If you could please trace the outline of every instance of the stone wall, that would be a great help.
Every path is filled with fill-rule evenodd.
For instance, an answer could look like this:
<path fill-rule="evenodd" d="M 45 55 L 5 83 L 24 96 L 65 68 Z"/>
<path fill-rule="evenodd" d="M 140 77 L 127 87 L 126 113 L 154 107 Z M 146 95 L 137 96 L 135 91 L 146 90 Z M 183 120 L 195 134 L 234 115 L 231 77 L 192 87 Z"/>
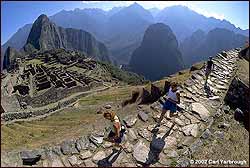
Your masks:
<path fill-rule="evenodd" d="M 85 96 L 89 94 L 91 92 L 83 92 L 71 98 L 65 99 L 60 101 L 41 108 L 32 109 L 28 109 L 23 111 L 17 112 L 6 112 L 1 114 L 1 120 L 6 122 L 9 121 L 17 120 L 22 119 L 26 119 L 32 117 L 42 116 L 43 115 L 48 114 L 57 110 L 65 107 L 73 103 L 83 96 Z M 103 88 L 96 91 L 102 91 L 108 89 L 108 87 Z"/>
<path fill-rule="evenodd" d="M 248 86 L 242 82 L 239 78 L 237 78 L 237 77 L 233 79 L 232 83 L 231 83 L 228 91 L 225 98 L 225 102 L 230 105 L 233 109 L 240 108 L 242 110 L 249 110 L 248 105 L 249 107 L 250 102 L 249 97 L 250 95 L 249 90 L 249 86 Z"/>
<path fill-rule="evenodd" d="M 29 105 L 33 107 L 40 107 L 48 104 L 53 103 L 58 101 L 75 93 L 87 91 L 90 89 L 88 86 L 83 87 L 81 86 L 75 86 L 77 87 L 67 88 L 68 89 L 61 88 L 57 89 L 54 87 L 52 87 L 49 89 L 44 93 L 40 95 L 33 97 L 31 97 L 28 95 L 24 97 L 19 95 L 17 96 L 20 101 L 25 102 Z"/>

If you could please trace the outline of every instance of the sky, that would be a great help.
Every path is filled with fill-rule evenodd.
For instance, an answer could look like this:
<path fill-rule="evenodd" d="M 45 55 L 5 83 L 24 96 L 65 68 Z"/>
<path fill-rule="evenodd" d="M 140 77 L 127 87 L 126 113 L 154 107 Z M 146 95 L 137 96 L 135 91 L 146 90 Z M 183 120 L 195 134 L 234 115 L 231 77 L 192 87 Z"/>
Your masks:
<path fill-rule="evenodd" d="M 73 10 L 76 8 L 82 9 L 87 8 L 100 8 L 107 11 L 115 7 L 124 6 L 128 6 L 136 2 L 143 6 L 146 9 L 153 8 L 155 7 L 161 9 L 171 6 L 176 5 L 181 5 L 186 6 L 195 11 L 207 17 L 214 17 L 218 19 L 224 19 L 229 21 L 237 27 L 239 27 L 242 29 L 249 29 L 249 1 L 105 1 L 42 1 L 7 1 L 1 2 L 1 44 L 4 44 L 18 29 L 22 27 L 26 24 L 33 23 L 40 14 L 47 14 L 45 15 L 50 16 L 62 10 Z"/>

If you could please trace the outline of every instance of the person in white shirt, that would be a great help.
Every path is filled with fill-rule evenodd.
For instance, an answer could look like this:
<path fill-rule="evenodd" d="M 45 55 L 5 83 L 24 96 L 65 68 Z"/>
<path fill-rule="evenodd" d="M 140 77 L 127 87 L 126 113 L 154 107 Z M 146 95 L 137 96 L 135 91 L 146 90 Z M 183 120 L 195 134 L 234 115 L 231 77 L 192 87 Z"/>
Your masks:
<path fill-rule="evenodd" d="M 169 109 L 170 112 L 170 117 L 172 117 L 172 114 L 176 112 L 177 106 L 176 104 L 180 104 L 180 94 L 178 90 L 178 86 L 176 82 L 172 83 L 168 93 L 166 102 L 163 105 L 162 112 L 160 117 L 156 126 L 160 126 L 160 124 L 165 114 Z"/>

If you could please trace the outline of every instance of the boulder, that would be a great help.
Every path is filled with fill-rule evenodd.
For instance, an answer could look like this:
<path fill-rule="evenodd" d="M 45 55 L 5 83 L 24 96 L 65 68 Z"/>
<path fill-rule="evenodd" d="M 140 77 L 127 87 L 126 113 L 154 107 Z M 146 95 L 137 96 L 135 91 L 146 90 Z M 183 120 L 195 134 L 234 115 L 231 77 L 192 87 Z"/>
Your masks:
<path fill-rule="evenodd" d="M 190 146 L 191 144 L 194 140 L 195 139 L 191 136 L 187 136 L 186 138 L 185 136 L 184 142 L 183 140 L 182 145 L 186 146 Z"/>
<path fill-rule="evenodd" d="M 132 115 L 127 115 L 129 116 L 126 116 L 123 120 L 125 123 L 127 127 L 132 127 L 134 124 L 135 126 L 135 124 L 137 120 L 136 116 Z"/>
<path fill-rule="evenodd" d="M 218 126 L 218 128 L 223 128 L 223 129 L 231 127 L 230 126 L 230 124 L 224 123 L 220 123 Z"/>
<path fill-rule="evenodd" d="M 127 141 L 124 145 L 125 151 L 125 152 L 129 153 L 133 152 L 133 145 Z"/>
<path fill-rule="evenodd" d="M 209 129 L 207 129 L 202 133 L 201 138 L 206 139 L 208 139 L 211 135 L 212 134 Z"/>
<path fill-rule="evenodd" d="M 138 134 L 142 137 L 149 141 L 151 140 L 151 132 L 149 132 L 146 128 L 142 128 L 138 130 Z"/>
<path fill-rule="evenodd" d="M 65 167 L 63 163 L 62 162 L 59 157 L 54 157 L 56 158 L 52 158 L 51 163 L 51 167 Z M 45 167 L 50 167 L 48 166 L 47 166 Z"/>
<path fill-rule="evenodd" d="M 200 139 L 197 139 L 190 147 L 190 152 L 192 153 L 196 152 L 199 148 L 200 147 L 204 144 L 203 143 Z"/>
<path fill-rule="evenodd" d="M 164 141 L 165 141 L 166 144 L 164 148 L 171 148 L 177 146 L 177 139 L 175 137 L 171 136 L 167 136 Z"/>
<path fill-rule="evenodd" d="M 104 149 L 105 148 L 108 148 L 112 146 L 113 144 L 113 143 L 105 141 L 102 145 Z"/>
<path fill-rule="evenodd" d="M 80 154 L 80 158 L 83 160 L 87 159 L 91 157 L 93 155 L 91 151 L 87 150 L 88 151 L 82 151 Z"/>
<path fill-rule="evenodd" d="M 76 148 L 75 149 L 76 145 L 74 140 L 66 140 L 68 141 L 64 141 L 61 145 L 61 150 L 64 155 L 77 154 L 79 153 L 77 149 Z"/>
<path fill-rule="evenodd" d="M 79 151 L 83 150 L 88 149 L 89 145 L 89 143 L 90 143 L 88 138 L 85 136 L 81 137 L 80 138 L 76 140 L 76 147 L 78 150 Z"/>
<path fill-rule="evenodd" d="M 60 146 L 53 146 L 52 149 L 52 151 L 56 154 L 60 156 L 61 155 L 62 155 Z"/>
<path fill-rule="evenodd" d="M 97 164 L 97 162 L 104 159 L 105 157 L 106 159 L 106 153 L 103 151 L 99 151 L 93 156 L 92 161 Z"/>
<path fill-rule="evenodd" d="M 146 163 L 148 159 L 148 154 L 150 150 L 142 141 L 137 142 L 134 146 L 133 155 L 133 156 L 136 160 L 137 161 L 141 163 Z"/>
<path fill-rule="evenodd" d="M 177 118 L 175 118 L 175 123 L 179 125 L 180 126 L 184 126 L 186 124 L 184 122 Z"/>
<path fill-rule="evenodd" d="M 182 130 L 186 136 L 193 135 L 191 136 L 197 137 L 199 129 L 198 126 L 198 124 L 189 124 L 191 125 L 187 125 L 183 127 L 182 126 Z"/>
<path fill-rule="evenodd" d="M 30 151 L 21 151 L 20 154 L 22 161 L 23 159 L 23 164 L 26 165 L 33 165 L 40 160 L 41 156 L 41 154 L 36 151 L 32 151 L 28 150 Z"/>
<path fill-rule="evenodd" d="M 84 163 L 84 166 L 89 167 L 97 167 L 97 165 L 90 160 L 86 160 L 82 163 Z"/>
<path fill-rule="evenodd" d="M 140 111 L 138 114 L 139 118 L 143 121 L 144 121 L 144 122 L 148 120 L 148 114 L 144 113 L 146 112 Z"/>
<path fill-rule="evenodd" d="M 69 163 L 73 166 L 77 164 L 78 162 L 78 158 L 74 155 L 69 157 L 68 158 Z"/>
<path fill-rule="evenodd" d="M 89 138 L 91 142 L 93 142 L 97 147 L 101 145 L 100 144 L 104 143 L 103 142 L 104 134 L 103 132 L 95 132 L 97 133 L 92 133 Z"/>
<path fill-rule="evenodd" d="M 200 118 L 204 121 L 208 120 L 207 119 L 210 115 L 210 113 L 202 104 L 198 103 L 192 103 L 191 105 L 192 111 L 198 114 Z"/>
<path fill-rule="evenodd" d="M 159 163 L 165 166 L 170 166 L 172 162 L 172 159 L 167 158 L 167 157 L 162 154 L 160 154 L 159 161 Z"/>
<path fill-rule="evenodd" d="M 134 129 L 135 128 L 130 128 L 129 130 L 128 128 L 128 133 L 127 133 L 129 137 L 129 139 L 130 141 L 134 141 L 138 139 L 136 132 Z"/>
<path fill-rule="evenodd" d="M 165 153 L 167 157 L 174 158 L 178 157 L 179 156 L 177 152 L 175 150 L 171 150 L 165 149 L 164 152 Z"/>
<path fill-rule="evenodd" d="M 21 167 L 23 166 L 23 162 L 20 156 L 20 152 L 5 152 L 1 151 L 1 167 Z"/>
<path fill-rule="evenodd" d="M 219 100 L 220 98 L 220 96 L 212 96 L 214 97 L 209 97 L 209 100 Z"/>
<path fill-rule="evenodd" d="M 190 159 L 184 158 L 180 158 L 177 162 L 176 168 L 177 167 L 186 167 L 190 166 Z"/>
<path fill-rule="evenodd" d="M 230 110 L 230 106 L 226 105 L 228 106 L 223 106 L 223 111 L 227 114 L 228 114 Z"/>

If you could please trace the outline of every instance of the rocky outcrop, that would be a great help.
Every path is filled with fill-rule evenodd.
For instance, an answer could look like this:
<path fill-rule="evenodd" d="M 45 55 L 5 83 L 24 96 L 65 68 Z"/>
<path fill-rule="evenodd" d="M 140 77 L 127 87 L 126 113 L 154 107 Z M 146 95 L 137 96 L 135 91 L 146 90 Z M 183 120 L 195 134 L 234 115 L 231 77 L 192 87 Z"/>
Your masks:
<path fill-rule="evenodd" d="M 3 61 L 3 69 L 12 69 L 18 66 L 17 65 L 16 59 L 19 58 L 23 57 L 22 54 L 15 49 L 11 47 L 8 47 L 5 53 Z"/>
<path fill-rule="evenodd" d="M 76 50 L 81 51 L 85 53 L 89 56 L 103 61 L 109 61 L 108 53 L 107 49 L 103 43 L 99 42 L 89 33 L 85 31 L 69 28 L 63 28 L 56 25 L 55 23 L 51 22 L 47 16 L 43 14 L 44 15 L 40 15 L 34 23 L 29 34 L 24 50 L 29 53 L 32 49 L 43 50 L 41 51 L 59 48 L 64 48 L 70 50 Z"/>
<path fill-rule="evenodd" d="M 183 63 L 181 54 L 178 48 L 178 43 L 175 36 L 170 28 L 167 25 L 160 23 L 149 26 L 144 35 L 143 40 L 140 47 L 135 50 L 132 56 L 130 61 L 130 65 L 133 71 L 139 74 L 144 75 L 146 79 L 155 80 L 160 79 L 165 76 L 175 73 L 183 68 Z"/>

